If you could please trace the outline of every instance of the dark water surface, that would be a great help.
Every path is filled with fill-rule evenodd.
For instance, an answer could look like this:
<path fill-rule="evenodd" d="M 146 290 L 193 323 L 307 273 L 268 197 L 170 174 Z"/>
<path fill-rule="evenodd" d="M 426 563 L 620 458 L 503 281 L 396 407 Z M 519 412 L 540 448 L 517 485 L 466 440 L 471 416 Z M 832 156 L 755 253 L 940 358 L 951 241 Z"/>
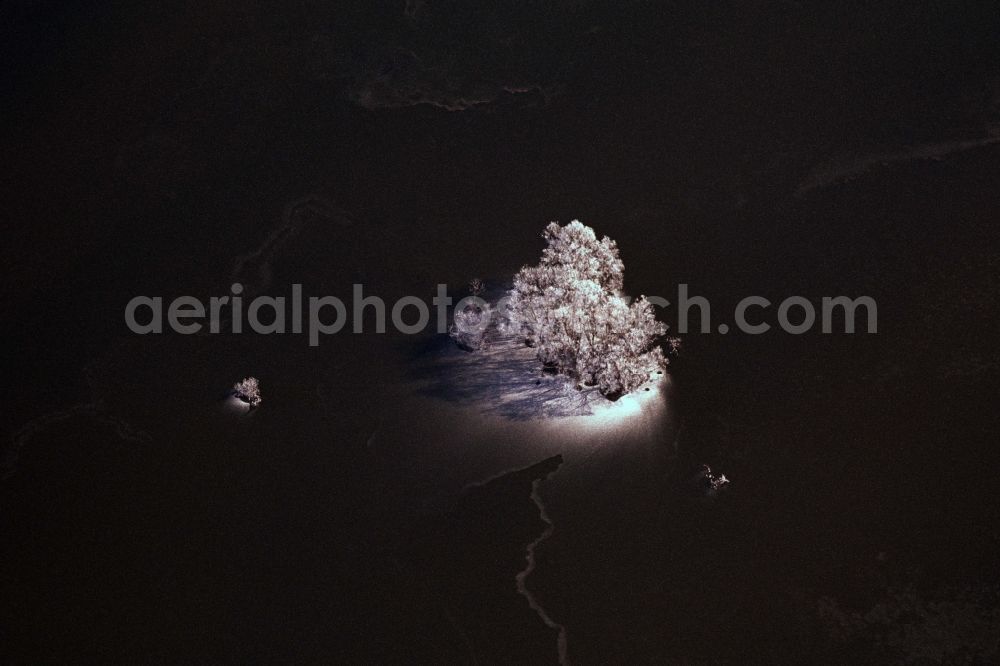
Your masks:
<path fill-rule="evenodd" d="M 563 3 L 493 6 L 432 1 L 258 8 L 201 2 L 175 9 L 110 4 L 100 11 L 19 2 L 4 9 L 7 57 L 4 288 L 8 381 L 4 383 L 5 478 L 0 487 L 0 662 L 555 663 L 617 663 L 989 663 L 997 658 L 1000 514 L 997 497 L 998 281 L 998 18 L 991 8 L 904 3 L 816 8 L 797 3 Z M 678 282 L 711 300 L 714 323 L 728 322 L 740 297 L 870 295 L 879 303 L 877 335 L 689 334 L 665 384 L 633 412 L 588 425 L 493 408 L 489 386 L 512 395 L 520 379 L 478 365 L 435 336 L 335 334 L 311 349 L 304 335 L 133 336 L 122 323 L 124 305 L 135 294 L 222 296 L 236 279 L 254 294 L 349 294 L 355 281 L 387 300 L 513 272 L 539 255 L 544 224 L 576 218 L 619 242 L 629 293 L 675 297 Z M 265 402 L 248 416 L 228 413 L 221 400 L 233 381 L 259 376 Z M 712 499 L 692 490 L 691 479 L 704 462 L 733 481 Z"/>

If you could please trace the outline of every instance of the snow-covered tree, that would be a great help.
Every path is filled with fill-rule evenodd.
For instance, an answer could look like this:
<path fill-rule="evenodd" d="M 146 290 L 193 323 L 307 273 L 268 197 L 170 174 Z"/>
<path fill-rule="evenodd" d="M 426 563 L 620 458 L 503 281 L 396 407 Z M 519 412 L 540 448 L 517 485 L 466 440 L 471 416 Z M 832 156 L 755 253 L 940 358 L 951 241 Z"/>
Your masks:
<path fill-rule="evenodd" d="M 455 311 L 452 325 L 449 329 L 449 334 L 459 347 L 467 351 L 475 351 L 481 349 L 487 343 L 486 334 L 492 315 L 492 307 L 483 300 L 476 304 L 466 304 L 463 309 Z"/>
<path fill-rule="evenodd" d="M 577 220 L 563 226 L 553 222 L 547 226 L 543 235 L 547 243 L 538 266 L 525 266 L 515 275 L 508 301 L 508 328 L 523 336 L 528 345 L 536 348 L 538 357 L 545 366 L 566 374 L 586 385 L 597 386 L 602 393 L 612 397 L 632 391 L 648 380 L 651 374 L 665 366 L 665 357 L 656 342 L 666 331 L 666 327 L 655 319 L 651 304 L 644 297 L 630 303 L 622 293 L 624 268 L 615 242 L 607 237 L 599 240 L 593 230 Z"/>
<path fill-rule="evenodd" d="M 475 351 L 486 345 L 486 333 L 493 315 L 493 309 L 491 305 L 480 297 L 485 290 L 485 286 L 481 279 L 472 279 L 468 286 L 471 297 L 460 302 L 461 308 L 456 309 L 453 318 L 453 323 L 449 329 L 449 335 L 457 343 L 459 347 L 467 351 Z"/>
<path fill-rule="evenodd" d="M 248 377 L 234 384 L 233 389 L 237 398 L 244 402 L 248 403 L 251 407 L 255 407 L 259 405 L 261 401 L 261 396 L 258 378 L 253 377 Z"/>

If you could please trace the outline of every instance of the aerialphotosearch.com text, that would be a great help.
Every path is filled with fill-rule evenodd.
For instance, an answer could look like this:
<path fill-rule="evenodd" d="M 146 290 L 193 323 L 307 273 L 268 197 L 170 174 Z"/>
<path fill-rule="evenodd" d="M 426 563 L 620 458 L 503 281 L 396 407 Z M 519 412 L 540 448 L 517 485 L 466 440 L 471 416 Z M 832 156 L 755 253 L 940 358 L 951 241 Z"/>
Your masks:
<path fill-rule="evenodd" d="M 180 296 L 165 303 L 162 296 L 136 296 L 125 305 L 124 318 L 129 330 L 139 335 L 160 334 L 167 330 L 183 336 L 202 332 L 236 334 L 247 331 L 262 335 L 283 334 L 307 334 L 309 346 L 319 346 L 321 336 L 349 331 L 356 334 L 372 332 L 385 334 L 388 322 L 401 334 L 417 334 L 426 330 L 433 316 L 436 332 L 444 334 L 454 325 L 448 310 L 461 311 L 473 308 L 485 314 L 475 324 L 477 330 L 484 330 L 495 317 L 507 317 L 506 297 L 492 304 L 476 295 L 465 296 L 456 302 L 448 293 L 447 285 L 439 284 L 430 305 L 418 296 L 403 296 L 389 306 L 379 295 L 365 294 L 363 284 L 354 284 L 349 304 L 333 295 L 303 297 L 302 284 L 292 284 L 289 297 L 261 295 L 249 300 L 243 299 L 243 285 L 234 282 L 229 294 L 202 299 L 192 296 Z M 861 332 L 872 334 L 877 333 L 877 305 L 872 297 L 823 297 L 816 301 L 800 296 L 790 296 L 776 303 L 761 296 L 747 296 L 736 304 L 729 323 L 712 324 L 712 309 L 707 297 L 689 295 L 687 284 L 680 283 L 675 301 L 656 296 L 645 297 L 651 304 L 661 309 L 676 308 L 676 327 L 672 333 L 728 333 L 734 330 L 751 336 L 778 330 L 794 336 L 817 330 L 824 334 Z M 365 327 L 365 317 L 374 318 L 374 327 Z"/>

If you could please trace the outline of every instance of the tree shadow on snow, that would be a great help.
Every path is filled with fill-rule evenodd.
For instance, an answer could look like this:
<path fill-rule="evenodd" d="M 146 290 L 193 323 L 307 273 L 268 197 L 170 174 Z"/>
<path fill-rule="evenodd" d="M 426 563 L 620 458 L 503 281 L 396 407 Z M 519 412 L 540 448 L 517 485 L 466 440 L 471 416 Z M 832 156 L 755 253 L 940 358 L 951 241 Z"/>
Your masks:
<path fill-rule="evenodd" d="M 486 348 L 471 352 L 461 350 L 445 336 L 438 336 L 411 367 L 410 377 L 420 384 L 419 393 L 517 421 L 547 418 L 592 415 L 596 406 L 609 402 L 595 389 L 576 389 L 574 383 L 564 376 L 545 373 L 533 350 L 514 340 L 495 340 Z"/>

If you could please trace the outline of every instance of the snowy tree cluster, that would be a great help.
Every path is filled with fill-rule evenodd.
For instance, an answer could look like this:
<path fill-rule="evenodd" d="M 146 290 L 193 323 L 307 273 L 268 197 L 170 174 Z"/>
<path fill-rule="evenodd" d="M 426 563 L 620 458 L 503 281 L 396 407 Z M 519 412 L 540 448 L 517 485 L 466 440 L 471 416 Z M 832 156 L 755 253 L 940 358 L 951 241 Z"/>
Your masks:
<path fill-rule="evenodd" d="M 491 305 L 483 300 L 477 303 L 470 303 L 454 313 L 454 322 L 449 330 L 449 334 L 459 347 L 467 351 L 475 351 L 487 346 L 487 339 L 486 334 L 493 315 L 493 309 Z"/>
<path fill-rule="evenodd" d="M 462 308 L 457 308 L 454 314 L 453 323 L 449 329 L 449 335 L 461 349 L 468 351 L 475 351 L 488 346 L 487 331 L 490 327 L 495 312 L 493 307 L 481 297 L 485 290 L 485 283 L 480 279 L 474 279 L 469 282 L 468 289 L 472 298 L 461 301 Z"/>
<path fill-rule="evenodd" d="M 666 327 L 655 319 L 652 305 L 643 297 L 631 302 L 622 294 L 624 269 L 615 241 L 605 237 L 599 240 L 593 230 L 577 220 L 563 226 L 553 222 L 542 233 L 547 245 L 537 266 L 525 266 L 516 275 L 508 300 L 507 327 L 525 338 L 527 344 L 537 349 L 538 357 L 546 367 L 568 375 L 585 385 L 597 387 L 605 396 L 614 397 L 633 391 L 647 381 L 652 373 L 663 368 L 667 362 L 656 341 L 666 333 Z"/>
<path fill-rule="evenodd" d="M 234 384 L 233 389 L 237 398 L 244 402 L 248 403 L 251 407 L 255 407 L 259 405 L 261 401 L 261 396 L 259 382 L 257 378 L 253 377 L 248 377 Z"/>

